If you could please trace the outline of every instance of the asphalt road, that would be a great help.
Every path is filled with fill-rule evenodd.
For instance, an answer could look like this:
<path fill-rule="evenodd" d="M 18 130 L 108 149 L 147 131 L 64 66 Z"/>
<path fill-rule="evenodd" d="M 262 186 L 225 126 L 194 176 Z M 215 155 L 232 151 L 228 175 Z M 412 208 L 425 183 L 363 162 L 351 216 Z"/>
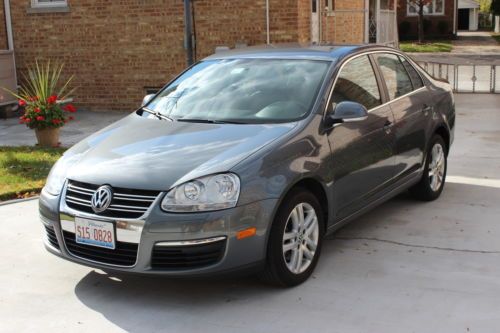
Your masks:
<path fill-rule="evenodd" d="M 461 95 L 457 97 L 458 107 L 457 136 L 450 158 L 448 183 L 440 200 L 430 203 L 415 202 L 405 195 L 399 196 L 349 225 L 325 241 L 323 255 L 311 280 L 293 289 L 277 289 L 263 285 L 250 278 L 213 281 L 190 281 L 130 276 L 115 277 L 61 260 L 45 252 L 42 245 L 43 231 L 37 216 L 37 201 L 31 201 L 0 207 L 0 332 L 116 332 L 120 331 L 143 332 L 378 332 L 495 332 L 500 325 L 500 172 L 500 96 L 486 95 Z"/>

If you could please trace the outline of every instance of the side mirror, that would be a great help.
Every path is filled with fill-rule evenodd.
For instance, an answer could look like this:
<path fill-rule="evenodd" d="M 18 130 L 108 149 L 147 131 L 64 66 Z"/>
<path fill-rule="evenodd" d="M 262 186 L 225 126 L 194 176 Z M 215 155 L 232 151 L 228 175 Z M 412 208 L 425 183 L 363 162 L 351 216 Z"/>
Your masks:
<path fill-rule="evenodd" d="M 143 106 L 147 104 L 155 95 L 156 94 L 150 94 L 146 95 L 143 99 L 141 106 Z"/>
<path fill-rule="evenodd" d="M 331 126 L 338 123 L 356 122 L 366 120 L 368 116 L 368 112 L 365 106 L 359 103 L 347 101 L 345 101 L 337 104 L 334 109 L 333 112 L 329 114 L 326 120 L 327 122 L 327 126 Z"/>

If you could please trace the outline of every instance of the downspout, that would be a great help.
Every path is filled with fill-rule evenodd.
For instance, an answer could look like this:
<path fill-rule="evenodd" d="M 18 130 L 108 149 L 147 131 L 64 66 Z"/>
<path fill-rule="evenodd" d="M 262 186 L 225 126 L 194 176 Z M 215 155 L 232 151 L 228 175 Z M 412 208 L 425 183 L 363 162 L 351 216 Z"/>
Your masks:
<path fill-rule="evenodd" d="M 12 62 L 14 70 L 14 77 L 16 88 L 17 90 L 18 84 L 17 69 L 14 48 L 13 34 L 12 25 L 11 15 L 10 4 L 10 0 L 4 0 L 4 11 L 6 27 L 7 35 L 8 50 L 12 52 Z"/>
<path fill-rule="evenodd" d="M 187 65 L 190 66 L 193 64 L 194 60 L 193 53 L 192 26 L 192 22 L 191 1 L 189 0 L 184 0 L 184 20 L 185 25 L 184 34 L 185 34 L 184 39 L 184 46 L 186 51 Z"/>
<path fill-rule="evenodd" d="M 455 8 L 453 18 L 453 33 L 455 36 L 456 38 L 457 30 L 457 24 L 458 6 L 458 0 L 455 0 L 454 2 Z"/>
<path fill-rule="evenodd" d="M 270 7 L 269 0 L 266 0 L 266 42 L 269 46 L 270 42 Z"/>
<path fill-rule="evenodd" d="M 13 37 L 11 19 L 10 4 L 10 0 L 4 0 L 4 12 L 6 24 L 7 35 L 8 49 L 9 51 L 13 51 L 14 49 Z"/>

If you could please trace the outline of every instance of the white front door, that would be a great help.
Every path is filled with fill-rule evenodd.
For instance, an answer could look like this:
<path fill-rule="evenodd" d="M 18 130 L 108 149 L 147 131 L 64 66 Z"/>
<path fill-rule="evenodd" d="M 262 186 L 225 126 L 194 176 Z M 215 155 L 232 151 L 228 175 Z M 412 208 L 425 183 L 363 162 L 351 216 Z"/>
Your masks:
<path fill-rule="evenodd" d="M 320 7 L 320 0 L 311 0 L 311 42 L 314 43 L 319 43 L 319 23 L 320 13 L 319 15 L 320 10 L 319 5 Z"/>

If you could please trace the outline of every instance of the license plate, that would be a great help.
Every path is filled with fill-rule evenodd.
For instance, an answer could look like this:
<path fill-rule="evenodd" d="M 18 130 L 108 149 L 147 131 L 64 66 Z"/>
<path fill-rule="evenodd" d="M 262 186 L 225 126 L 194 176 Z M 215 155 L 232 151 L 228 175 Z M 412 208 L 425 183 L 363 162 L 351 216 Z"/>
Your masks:
<path fill-rule="evenodd" d="M 75 239 L 76 243 L 84 244 L 99 247 L 111 249 L 115 249 L 115 236 L 114 227 L 113 223 L 100 221 L 81 218 L 76 217 L 75 220 Z"/>

